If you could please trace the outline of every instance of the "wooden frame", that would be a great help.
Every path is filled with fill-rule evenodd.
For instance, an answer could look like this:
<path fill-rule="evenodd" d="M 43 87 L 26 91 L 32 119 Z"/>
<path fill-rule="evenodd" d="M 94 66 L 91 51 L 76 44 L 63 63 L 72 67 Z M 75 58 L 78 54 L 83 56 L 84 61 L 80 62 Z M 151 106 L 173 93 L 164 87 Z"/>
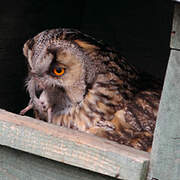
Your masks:
<path fill-rule="evenodd" d="M 156 126 L 152 149 L 150 171 L 150 179 L 153 178 L 160 180 L 180 180 L 180 4 L 176 3 L 175 5 L 172 31 L 171 40 L 171 45 L 170 43 L 171 49 L 170 56 L 168 65 L 162 94 L 159 109 Z"/>
<path fill-rule="evenodd" d="M 117 144 L 117 143 L 100 138 L 84 133 L 46 123 L 29 117 L 23 117 L 0 109 L 0 144 L 34 154 L 50 159 L 76 166 L 93 171 L 114 177 L 121 179 L 139 180 L 146 177 L 146 174 L 150 158 L 148 152 L 139 151 L 129 147 Z"/>
<path fill-rule="evenodd" d="M 149 153 L 141 151 L 103 139 L 87 134 L 46 123 L 29 117 L 23 117 L 0 109 L 0 179 L 16 179 L 20 180 L 29 179 L 36 179 L 40 180 L 53 179 L 75 179 L 82 180 L 91 179 L 96 180 L 107 179 L 140 180 L 144 180 L 148 178 L 150 180 L 156 179 L 163 180 L 178 180 L 180 176 L 180 123 L 179 119 L 180 115 L 180 52 L 180 5 L 176 3 L 173 27 L 174 34 L 172 36 L 171 46 L 172 48 L 163 90 L 158 116 L 151 157 Z M 80 168 L 72 167 L 75 166 Z"/>

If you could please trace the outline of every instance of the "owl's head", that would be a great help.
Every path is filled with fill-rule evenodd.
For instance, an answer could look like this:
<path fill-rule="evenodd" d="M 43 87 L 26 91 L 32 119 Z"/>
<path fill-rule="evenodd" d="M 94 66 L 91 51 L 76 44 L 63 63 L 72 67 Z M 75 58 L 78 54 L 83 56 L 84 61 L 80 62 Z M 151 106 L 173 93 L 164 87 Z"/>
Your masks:
<path fill-rule="evenodd" d="M 52 30 L 47 30 L 42 32 L 33 38 L 29 40 L 24 44 L 24 48 L 23 50 L 24 54 L 28 60 L 29 68 L 29 75 L 28 88 L 30 95 L 34 88 L 49 89 L 58 88 L 62 88 L 67 94 L 72 102 L 73 103 L 77 103 L 81 102 L 86 93 L 93 83 L 96 77 L 97 73 L 105 73 L 107 67 L 102 63 L 102 59 L 109 60 L 101 57 L 105 57 L 106 51 L 110 51 L 102 43 L 95 40 L 95 39 L 76 30 L 68 29 L 54 29 Z M 36 84 L 34 86 L 32 82 Z"/>

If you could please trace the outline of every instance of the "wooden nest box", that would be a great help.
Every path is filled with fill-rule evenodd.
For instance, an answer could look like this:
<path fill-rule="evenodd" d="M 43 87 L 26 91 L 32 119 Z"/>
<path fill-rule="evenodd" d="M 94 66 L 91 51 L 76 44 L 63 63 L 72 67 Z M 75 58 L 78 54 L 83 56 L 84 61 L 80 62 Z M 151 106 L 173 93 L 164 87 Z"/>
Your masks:
<path fill-rule="evenodd" d="M 111 179 L 134 180 L 180 180 L 180 4 L 175 3 L 174 17 L 173 22 L 171 42 L 171 51 L 165 79 L 158 115 L 153 144 L 151 153 L 141 151 L 87 134 L 46 123 L 29 117 L 24 117 L 0 109 L 0 180 L 55 180 L 59 179 L 68 180 L 91 180 Z"/>

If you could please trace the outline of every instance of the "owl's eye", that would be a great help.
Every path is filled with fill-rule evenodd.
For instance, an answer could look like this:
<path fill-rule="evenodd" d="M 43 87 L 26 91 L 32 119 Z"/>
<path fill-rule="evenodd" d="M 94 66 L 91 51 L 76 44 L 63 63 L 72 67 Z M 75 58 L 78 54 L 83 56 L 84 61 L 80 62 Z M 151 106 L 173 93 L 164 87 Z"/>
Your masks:
<path fill-rule="evenodd" d="M 64 68 L 59 67 L 55 67 L 53 70 L 54 75 L 58 76 L 62 76 L 63 75 L 65 71 Z"/>

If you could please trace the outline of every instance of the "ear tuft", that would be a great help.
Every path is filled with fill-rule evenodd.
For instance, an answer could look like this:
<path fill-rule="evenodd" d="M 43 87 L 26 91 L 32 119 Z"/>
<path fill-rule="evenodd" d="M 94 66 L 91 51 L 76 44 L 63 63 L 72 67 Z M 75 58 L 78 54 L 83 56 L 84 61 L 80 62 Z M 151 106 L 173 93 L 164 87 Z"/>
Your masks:
<path fill-rule="evenodd" d="M 78 44 L 80 47 L 85 49 L 86 50 L 91 51 L 95 49 L 98 49 L 98 47 L 94 45 L 90 44 L 87 42 L 76 39 L 77 40 L 74 40 L 76 44 Z"/>

